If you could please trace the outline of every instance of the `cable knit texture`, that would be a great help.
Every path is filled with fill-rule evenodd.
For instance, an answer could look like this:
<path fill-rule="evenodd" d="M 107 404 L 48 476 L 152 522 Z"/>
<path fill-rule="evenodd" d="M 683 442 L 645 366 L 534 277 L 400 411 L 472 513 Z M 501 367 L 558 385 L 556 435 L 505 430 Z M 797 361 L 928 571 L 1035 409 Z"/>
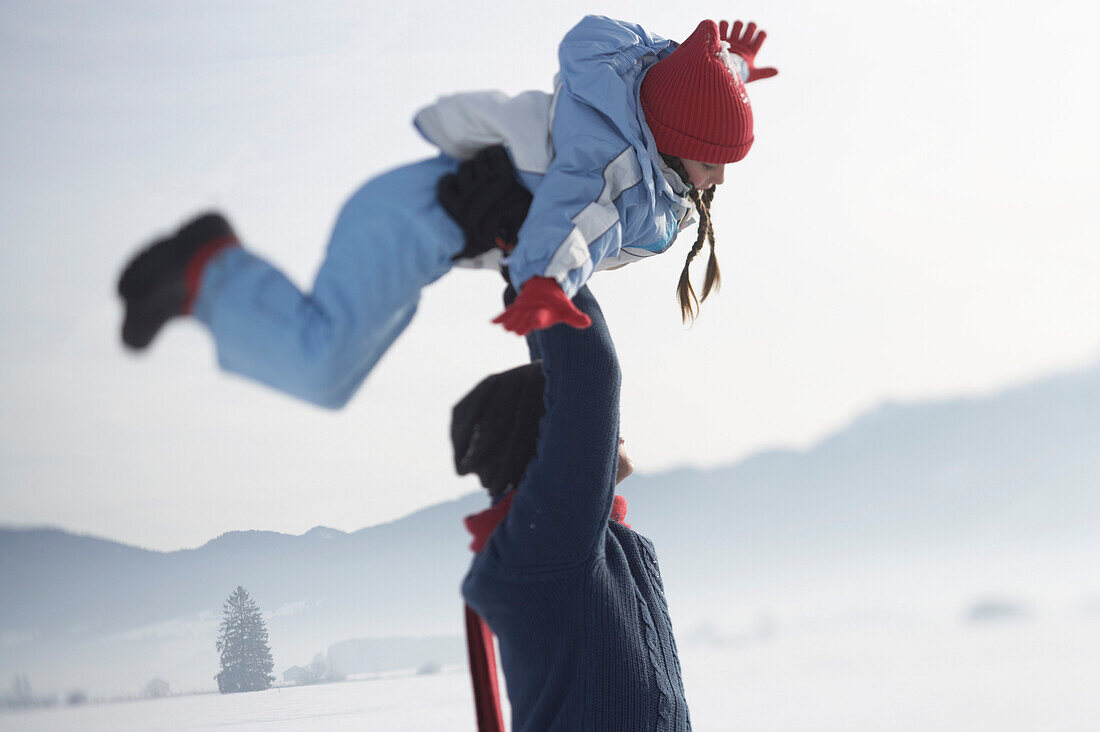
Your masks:
<path fill-rule="evenodd" d="M 670 619 L 652 544 L 623 524 L 610 521 L 618 456 L 620 371 L 603 315 L 587 288 L 580 289 L 573 303 L 593 320 L 592 326 L 581 331 L 562 324 L 534 334 L 533 350 L 540 354 L 547 380 L 545 397 L 547 410 L 540 425 L 538 450 L 516 490 L 506 515 L 475 558 L 463 585 L 465 599 L 487 622 L 497 636 L 513 715 L 512 730 L 689 730 L 690 723 Z"/>

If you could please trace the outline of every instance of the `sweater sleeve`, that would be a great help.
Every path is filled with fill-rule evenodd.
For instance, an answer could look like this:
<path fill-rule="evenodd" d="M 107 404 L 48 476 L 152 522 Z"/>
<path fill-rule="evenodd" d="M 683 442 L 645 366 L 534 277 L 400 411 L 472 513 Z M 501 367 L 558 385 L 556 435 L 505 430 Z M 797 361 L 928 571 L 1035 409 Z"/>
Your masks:
<path fill-rule="evenodd" d="M 582 331 L 563 324 L 536 333 L 536 343 L 546 377 L 545 398 L 546 411 L 540 424 L 536 454 L 517 487 L 510 512 L 492 536 L 487 549 L 500 562 L 515 567 L 542 567 L 575 564 L 591 555 L 598 535 L 606 528 L 612 500 L 618 456 L 620 368 L 600 306 L 585 286 L 581 288 L 573 302 L 592 319 L 592 325 Z"/>

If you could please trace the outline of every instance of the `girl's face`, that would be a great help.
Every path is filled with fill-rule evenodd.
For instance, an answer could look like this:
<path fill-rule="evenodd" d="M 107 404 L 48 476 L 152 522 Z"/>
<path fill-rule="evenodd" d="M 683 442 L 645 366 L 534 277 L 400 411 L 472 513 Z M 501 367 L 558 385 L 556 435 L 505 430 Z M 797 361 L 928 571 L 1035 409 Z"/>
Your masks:
<path fill-rule="evenodd" d="M 694 187 L 700 190 L 706 190 L 724 182 L 724 174 L 725 164 L 713 164 L 685 159 L 681 159 L 685 169 Z"/>

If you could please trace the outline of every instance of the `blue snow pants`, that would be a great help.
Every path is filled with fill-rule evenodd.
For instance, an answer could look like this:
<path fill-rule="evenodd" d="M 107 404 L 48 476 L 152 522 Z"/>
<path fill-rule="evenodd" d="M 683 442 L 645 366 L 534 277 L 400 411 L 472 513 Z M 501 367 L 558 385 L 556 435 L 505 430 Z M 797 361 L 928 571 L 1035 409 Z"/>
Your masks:
<path fill-rule="evenodd" d="M 348 200 L 338 217 L 323 261 L 310 294 L 304 294 L 273 266 L 242 248 L 227 249 L 209 262 L 203 273 L 193 314 L 211 329 L 221 367 L 324 407 L 337 408 L 344 405 L 415 314 L 421 289 L 452 269 L 452 257 L 464 248 L 464 233 L 437 202 L 436 189 L 440 176 L 455 171 L 459 161 L 442 156 L 396 169 L 367 182 Z"/>

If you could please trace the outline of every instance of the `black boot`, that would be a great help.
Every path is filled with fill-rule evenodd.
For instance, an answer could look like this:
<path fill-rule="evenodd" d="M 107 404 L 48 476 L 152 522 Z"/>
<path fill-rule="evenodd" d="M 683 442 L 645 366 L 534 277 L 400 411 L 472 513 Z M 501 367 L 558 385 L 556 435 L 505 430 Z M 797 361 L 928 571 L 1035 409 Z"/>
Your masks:
<path fill-rule="evenodd" d="M 155 241 L 130 260 L 119 280 L 118 292 L 125 302 L 125 317 L 122 329 L 122 340 L 129 348 L 142 349 L 148 346 L 162 326 L 173 317 L 189 313 L 203 266 L 208 258 L 223 248 L 237 244 L 236 236 L 225 218 L 216 213 L 207 213 L 187 223 L 173 236 Z"/>

